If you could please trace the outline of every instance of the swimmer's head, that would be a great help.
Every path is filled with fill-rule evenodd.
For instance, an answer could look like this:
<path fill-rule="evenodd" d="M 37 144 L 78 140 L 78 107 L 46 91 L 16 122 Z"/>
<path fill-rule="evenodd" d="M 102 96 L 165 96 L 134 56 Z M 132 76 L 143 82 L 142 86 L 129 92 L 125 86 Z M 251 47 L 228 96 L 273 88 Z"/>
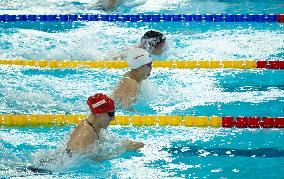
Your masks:
<path fill-rule="evenodd" d="M 163 33 L 162 33 L 158 31 L 150 30 L 145 33 L 141 39 L 141 45 L 149 52 L 153 54 L 158 55 L 162 53 L 164 49 L 166 41 L 166 38 Z"/>
<path fill-rule="evenodd" d="M 103 119 L 107 118 L 110 120 L 102 120 L 101 119 L 100 124 L 102 128 L 106 128 L 111 120 L 114 118 L 115 114 L 115 104 L 113 100 L 109 97 L 107 95 L 100 93 L 94 94 L 96 95 L 91 96 L 87 99 L 87 103 L 90 109 L 90 110 L 94 116 L 98 116 Z"/>
<path fill-rule="evenodd" d="M 139 48 L 131 48 L 133 49 L 129 49 L 126 58 L 127 62 L 130 69 L 134 70 L 139 73 L 142 79 L 146 79 L 150 74 L 152 69 L 152 59 L 150 55 L 145 49 Z"/>
<path fill-rule="evenodd" d="M 152 62 L 152 58 L 151 57 L 147 51 L 141 48 L 132 48 L 127 51 L 126 59 L 128 63 L 129 68 L 132 69 L 136 69 L 142 66 L 151 62 Z"/>

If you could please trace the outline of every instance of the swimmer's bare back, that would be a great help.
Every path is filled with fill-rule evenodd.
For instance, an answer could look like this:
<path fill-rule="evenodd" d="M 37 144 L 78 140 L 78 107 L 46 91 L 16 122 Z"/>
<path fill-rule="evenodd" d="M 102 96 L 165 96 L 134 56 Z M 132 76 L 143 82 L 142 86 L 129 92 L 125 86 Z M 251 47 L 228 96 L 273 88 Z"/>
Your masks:
<path fill-rule="evenodd" d="M 118 83 L 118 84 L 113 93 L 113 97 L 115 101 L 119 101 L 120 102 L 122 107 L 128 109 L 126 108 L 130 108 L 135 101 L 140 88 L 140 84 L 135 80 L 126 76 Z"/>

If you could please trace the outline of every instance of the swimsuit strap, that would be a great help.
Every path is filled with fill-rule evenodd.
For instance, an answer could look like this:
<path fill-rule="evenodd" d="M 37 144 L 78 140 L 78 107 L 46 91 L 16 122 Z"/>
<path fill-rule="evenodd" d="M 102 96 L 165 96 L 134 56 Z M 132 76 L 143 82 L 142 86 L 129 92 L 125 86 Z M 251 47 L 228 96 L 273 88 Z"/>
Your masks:
<path fill-rule="evenodd" d="M 96 134 L 98 137 L 99 140 L 99 136 L 95 130 L 95 127 L 92 125 L 93 124 L 88 121 L 86 121 L 93 129 Z"/>
<path fill-rule="evenodd" d="M 94 130 L 95 132 L 95 129 L 93 125 L 88 121 L 86 121 Z"/>

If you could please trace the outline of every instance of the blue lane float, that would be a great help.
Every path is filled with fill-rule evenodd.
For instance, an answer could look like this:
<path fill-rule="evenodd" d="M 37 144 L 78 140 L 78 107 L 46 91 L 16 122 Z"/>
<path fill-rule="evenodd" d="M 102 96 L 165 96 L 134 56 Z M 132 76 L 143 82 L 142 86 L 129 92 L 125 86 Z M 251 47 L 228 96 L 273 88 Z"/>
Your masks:
<path fill-rule="evenodd" d="M 0 22 L 16 22 L 29 21 L 33 22 L 38 21 L 63 22 L 72 21 L 70 22 L 79 21 L 95 21 L 118 22 L 193 22 L 191 21 L 198 22 L 283 22 L 283 14 L 63 14 L 55 15 L 57 14 L 51 15 L 32 15 L 34 14 L 26 15 L 12 15 L 4 14 L 0 16 Z"/>

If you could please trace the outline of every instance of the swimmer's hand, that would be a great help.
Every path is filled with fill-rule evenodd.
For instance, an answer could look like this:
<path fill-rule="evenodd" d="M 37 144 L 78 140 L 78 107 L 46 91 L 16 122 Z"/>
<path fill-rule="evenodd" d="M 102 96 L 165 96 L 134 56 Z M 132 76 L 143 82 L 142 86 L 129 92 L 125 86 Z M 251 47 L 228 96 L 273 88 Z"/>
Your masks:
<path fill-rule="evenodd" d="M 116 54 L 114 55 L 110 55 L 112 56 L 112 60 L 118 60 L 116 61 L 120 60 L 124 60 L 125 59 L 125 55 L 121 54 Z"/>
<path fill-rule="evenodd" d="M 144 147 L 145 144 L 141 142 L 134 142 L 130 140 L 127 140 L 124 146 L 127 151 L 130 151 L 137 150 Z"/>

